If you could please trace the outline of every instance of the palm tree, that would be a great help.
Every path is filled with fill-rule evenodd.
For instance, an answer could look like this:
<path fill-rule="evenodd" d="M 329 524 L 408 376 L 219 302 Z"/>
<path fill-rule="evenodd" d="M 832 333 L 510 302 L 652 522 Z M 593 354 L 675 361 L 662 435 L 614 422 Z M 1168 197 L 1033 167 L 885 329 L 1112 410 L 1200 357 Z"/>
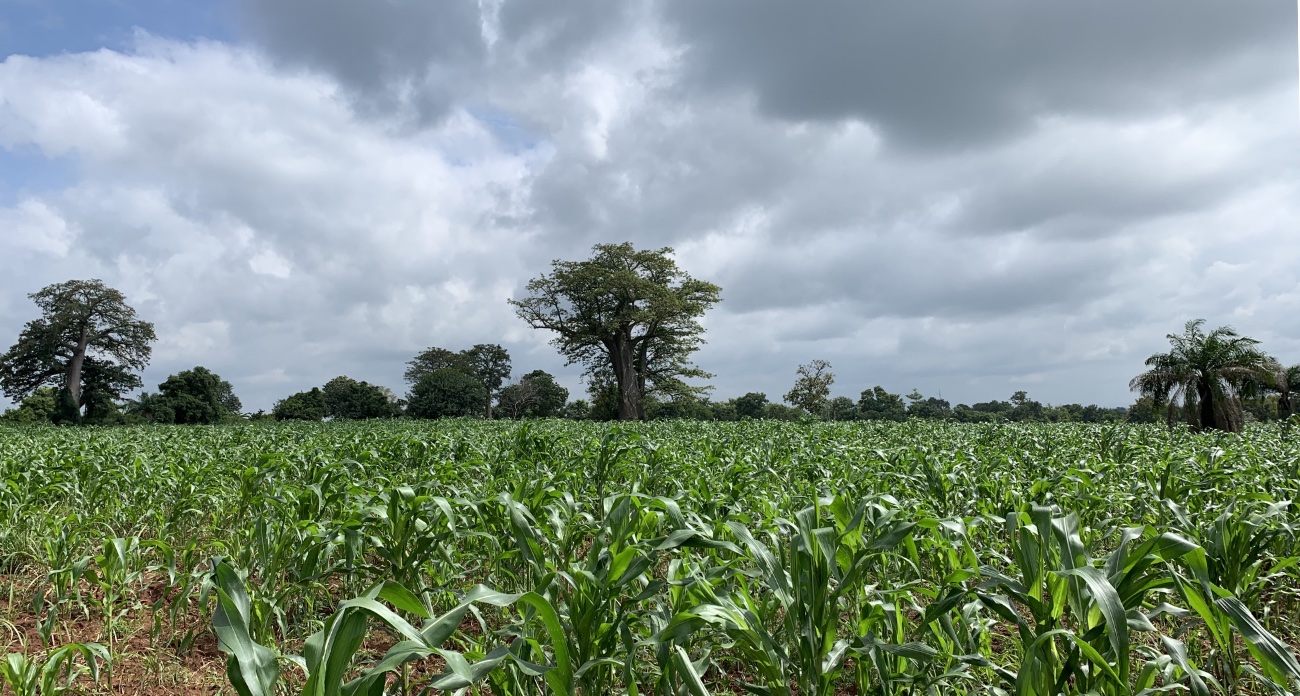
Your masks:
<path fill-rule="evenodd" d="M 1278 394 L 1278 418 L 1285 419 L 1296 413 L 1297 404 L 1295 399 L 1300 397 L 1300 364 L 1286 367 L 1276 360 L 1269 360 L 1265 367 L 1265 372 L 1261 387 L 1265 390 Z"/>
<path fill-rule="evenodd" d="M 1238 394 L 1241 389 L 1251 384 L 1264 381 L 1270 359 L 1257 347 L 1258 341 L 1240 335 L 1230 327 L 1221 327 L 1206 334 L 1202 329 L 1204 319 L 1187 322 L 1183 335 L 1169 334 L 1172 351 L 1153 355 L 1144 362 L 1150 369 L 1135 377 L 1130 383 L 1130 389 L 1154 398 L 1157 403 L 1167 403 L 1170 424 L 1176 419 L 1178 399 L 1182 399 L 1184 416 L 1194 429 L 1217 429 L 1236 433 L 1241 429 L 1243 416 Z"/>

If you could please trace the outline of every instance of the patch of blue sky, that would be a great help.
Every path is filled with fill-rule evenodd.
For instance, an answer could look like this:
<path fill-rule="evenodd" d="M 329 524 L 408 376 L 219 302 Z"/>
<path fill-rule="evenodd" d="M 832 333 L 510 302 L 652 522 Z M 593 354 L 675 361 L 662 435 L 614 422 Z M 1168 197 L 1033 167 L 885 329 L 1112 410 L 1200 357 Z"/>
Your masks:
<path fill-rule="evenodd" d="M 19 146 L 11 149 L 0 148 L 0 206 L 11 206 L 24 197 L 33 196 L 64 189 L 74 184 L 78 178 L 75 163 L 71 157 L 49 158 L 34 147 Z"/>
<path fill-rule="evenodd" d="M 118 50 L 129 49 L 133 44 L 136 30 L 141 29 L 153 35 L 185 41 L 200 39 L 229 40 L 235 35 L 233 11 L 228 0 L 0 0 L 0 57 L 18 54 L 36 57 L 96 50 L 103 48 Z"/>
<path fill-rule="evenodd" d="M 550 141 L 542 134 L 532 131 L 507 112 L 485 103 L 479 103 L 466 106 L 466 111 L 486 128 L 487 128 L 509 154 L 520 154 L 534 150 Z"/>

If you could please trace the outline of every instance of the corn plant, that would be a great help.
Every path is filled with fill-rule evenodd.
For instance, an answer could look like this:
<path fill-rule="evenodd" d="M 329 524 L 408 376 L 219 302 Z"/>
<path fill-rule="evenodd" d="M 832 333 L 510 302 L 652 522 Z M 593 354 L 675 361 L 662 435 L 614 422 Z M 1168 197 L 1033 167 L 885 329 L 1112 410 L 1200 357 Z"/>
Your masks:
<path fill-rule="evenodd" d="M 77 692 L 75 684 L 83 675 L 89 674 L 92 680 L 98 684 L 101 667 L 112 668 L 108 650 L 98 643 L 69 643 L 51 651 L 42 658 L 36 658 L 24 653 L 9 653 L 2 665 L 4 680 L 14 696 L 56 696 Z M 81 657 L 81 664 L 77 663 L 76 658 Z"/>

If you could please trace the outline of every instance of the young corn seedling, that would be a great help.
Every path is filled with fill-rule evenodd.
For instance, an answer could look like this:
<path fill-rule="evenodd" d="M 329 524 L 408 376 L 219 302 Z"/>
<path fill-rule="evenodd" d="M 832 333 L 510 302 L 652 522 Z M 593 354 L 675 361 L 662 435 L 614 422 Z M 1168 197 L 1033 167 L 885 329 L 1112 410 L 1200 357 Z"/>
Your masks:
<path fill-rule="evenodd" d="M 306 680 L 300 692 L 305 696 L 386 696 L 389 678 L 406 664 L 436 655 L 444 661 L 445 671 L 432 679 L 425 689 L 462 690 L 480 683 L 506 659 L 519 659 L 510 646 L 501 645 L 476 662 L 470 663 L 462 653 L 442 646 L 451 638 L 475 603 L 499 607 L 523 605 L 541 624 L 555 654 L 555 666 L 519 661 L 529 669 L 542 675 L 553 694 L 574 694 L 573 678 L 560 621 L 550 603 L 535 593 L 507 595 L 479 586 L 467 593 L 454 609 L 436 618 L 420 600 L 406 588 L 391 582 L 376 585 L 358 597 L 340 603 L 321 629 L 305 640 L 303 656 L 284 656 L 303 670 Z M 219 604 L 213 618 L 220 650 L 227 655 L 227 678 L 240 696 L 274 696 L 281 675 L 278 654 L 253 640 L 248 628 L 250 604 L 240 576 L 226 562 L 216 562 L 212 572 Z M 356 677 L 348 679 L 372 620 L 401 637 L 376 664 L 361 669 Z M 396 613 L 395 609 L 427 619 L 419 630 Z M 402 682 L 398 695 L 411 695 L 410 685 Z M 519 635 L 524 636 L 527 620 L 519 626 Z"/>
<path fill-rule="evenodd" d="M 23 653 L 9 653 L 2 665 L 4 679 L 13 696 L 56 696 L 79 692 L 75 684 L 83 675 L 89 674 L 93 682 L 98 683 L 101 667 L 112 669 L 109 651 L 97 643 L 70 643 L 48 652 L 42 661 Z M 81 657 L 81 663 L 77 664 L 76 657 Z"/>

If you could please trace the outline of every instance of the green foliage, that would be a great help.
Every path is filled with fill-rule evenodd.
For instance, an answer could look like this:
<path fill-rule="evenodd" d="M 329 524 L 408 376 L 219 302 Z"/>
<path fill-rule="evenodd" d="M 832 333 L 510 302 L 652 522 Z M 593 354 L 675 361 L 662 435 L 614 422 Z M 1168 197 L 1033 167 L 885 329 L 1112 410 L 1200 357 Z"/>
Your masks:
<path fill-rule="evenodd" d="M 848 421 L 857 420 L 859 416 L 856 405 L 852 399 L 842 396 L 831 398 L 826 404 L 822 414 L 824 419 L 830 421 Z"/>
<path fill-rule="evenodd" d="M 666 400 L 650 399 L 646 401 L 646 414 L 648 419 L 655 420 L 684 419 L 707 421 L 713 419 L 713 411 L 707 403 L 697 398 L 684 397 L 682 398 Z"/>
<path fill-rule="evenodd" d="M 31 690 L 71 623 L 101 628 L 106 656 L 146 640 L 130 627 L 152 622 L 149 655 L 185 655 L 192 649 L 196 614 L 215 630 L 232 693 L 403 694 L 453 692 L 497 694 L 702 693 L 1084 696 L 1295 693 L 1300 689 L 1297 509 L 1299 444 L 1276 424 L 1250 423 L 1236 436 L 1128 424 L 1038 423 L 961 424 L 948 420 L 827 422 L 807 418 L 798 424 L 767 421 L 618 423 L 458 420 L 88 429 L 1 426 L 0 560 L 36 584 L 23 600 L 6 603 L 6 619 L 46 641 L 45 648 L 9 660 L 17 693 L 58 693 L 68 673 Z M 76 671 L 106 664 L 93 653 L 75 652 Z"/>
<path fill-rule="evenodd" d="M 68 643 L 48 653 L 42 660 L 23 653 L 9 653 L 0 668 L 5 682 L 13 696 L 60 696 L 64 694 L 82 693 L 74 684 L 87 673 L 96 684 L 99 680 L 101 667 L 111 666 L 111 656 L 103 646 L 96 643 Z M 77 657 L 81 657 L 82 664 L 76 664 Z"/>
<path fill-rule="evenodd" d="M 140 385 L 139 378 L 130 373 L 145 368 L 151 353 L 151 344 L 156 338 L 152 324 L 138 319 L 121 292 L 108 287 L 98 280 L 73 280 L 48 286 L 28 296 L 41 310 L 42 316 L 25 324 L 16 344 L 0 357 L 0 386 L 8 398 L 19 400 L 45 385 L 54 384 L 66 388 L 77 419 L 84 404 L 83 389 L 106 391 L 113 399 Z"/>
<path fill-rule="evenodd" d="M 784 401 L 812 415 L 821 415 L 830 394 L 830 388 L 836 378 L 830 370 L 831 364 L 825 360 L 817 359 L 808 364 L 800 365 L 795 372 L 798 376 L 794 386 L 784 397 Z"/>
<path fill-rule="evenodd" d="M 487 395 L 479 381 L 473 376 L 452 368 L 443 368 L 426 375 L 413 385 L 408 399 L 407 414 L 415 418 L 432 419 L 477 416 L 484 412 Z"/>
<path fill-rule="evenodd" d="M 571 364 L 583 364 L 589 378 L 611 383 L 618 389 L 618 418 L 626 421 L 646 418 L 644 399 L 651 389 L 671 398 L 699 394 L 700 388 L 690 386 L 686 380 L 710 376 L 688 361 L 703 342 L 703 328 L 697 319 L 720 300 L 720 287 L 693 278 L 677 267 L 670 248 L 636 251 L 630 243 L 594 245 L 592 258 L 584 261 L 553 261 L 551 273 L 529 281 L 526 298 L 510 301 L 520 318 L 537 328 L 556 333 L 552 343 Z"/>
<path fill-rule="evenodd" d="M 290 420 L 307 421 L 319 421 L 325 418 L 327 414 L 327 406 L 324 392 L 319 388 L 312 388 L 311 390 L 297 393 L 278 401 L 273 405 L 272 414 L 273 418 L 278 421 Z"/>
<path fill-rule="evenodd" d="M 499 395 L 502 385 L 511 374 L 511 359 L 505 348 L 496 344 L 478 344 L 457 353 L 440 347 L 430 347 L 409 362 L 404 378 L 413 387 L 434 373 L 443 370 L 455 370 L 474 378 L 480 389 L 484 391 L 483 414 L 491 419 L 493 402 Z"/>
<path fill-rule="evenodd" d="M 945 419 L 951 416 L 951 409 L 948 401 L 935 397 L 925 397 L 914 389 L 906 398 L 908 399 L 907 412 L 909 417 L 935 420 L 940 419 Z"/>
<path fill-rule="evenodd" d="M 136 401 L 134 410 L 149 420 L 160 423 L 193 424 L 215 424 L 239 415 L 240 400 L 234 395 L 232 385 L 201 365 L 170 376 L 159 385 L 159 395 Z"/>
<path fill-rule="evenodd" d="M 1264 382 L 1272 381 L 1270 365 L 1272 361 L 1257 347 L 1258 341 L 1238 334 L 1229 327 L 1221 327 L 1207 333 L 1202 330 L 1204 319 L 1188 321 L 1183 334 L 1167 334 L 1171 345 L 1171 352 L 1154 354 L 1145 361 L 1150 369 L 1135 377 L 1130 384 L 1131 389 L 1160 403 L 1169 403 L 1168 418 L 1171 425 L 1180 415 L 1195 429 L 1217 429 L 1232 432 L 1240 431 L 1244 419 L 1239 398 L 1240 393 Z M 1183 406 L 1181 414 L 1175 407 L 1180 399 Z"/>
<path fill-rule="evenodd" d="M 462 353 L 470 374 L 481 384 L 486 393 L 484 416 L 490 419 L 492 415 L 492 404 L 498 396 L 502 385 L 511 375 L 511 359 L 505 348 L 496 344 L 476 344 Z"/>
<path fill-rule="evenodd" d="M 18 407 L 7 410 L 0 416 L 0 420 L 16 423 L 47 423 L 55 421 L 59 402 L 59 390 L 49 386 L 39 388 L 22 400 Z"/>
<path fill-rule="evenodd" d="M 568 398 L 568 390 L 556 383 L 552 375 L 541 370 L 536 370 L 523 376 L 519 382 L 501 389 L 498 404 L 498 416 L 515 419 L 530 418 L 549 418 L 560 417 Z"/>
<path fill-rule="evenodd" d="M 321 390 L 324 402 L 324 417 L 342 420 L 361 420 L 379 418 L 393 418 L 402 416 L 401 410 L 392 394 L 384 388 L 344 376 L 339 376 L 327 382 Z M 308 420 L 320 420 L 316 418 Z"/>
<path fill-rule="evenodd" d="M 882 387 L 878 385 L 871 389 L 862 391 L 857 405 L 860 418 L 864 420 L 901 422 L 907 418 L 907 408 L 900 395 L 889 393 Z"/>
<path fill-rule="evenodd" d="M 795 407 L 777 403 L 768 403 L 763 406 L 762 419 L 792 422 L 805 419 L 808 415 L 803 408 Z"/>
<path fill-rule="evenodd" d="M 749 392 L 735 399 L 734 405 L 736 414 L 740 418 L 745 418 L 756 419 L 764 417 L 764 410 L 768 404 L 768 399 L 765 393 Z"/>
<path fill-rule="evenodd" d="M 589 420 L 590 416 L 591 406 L 586 400 L 578 399 L 565 404 L 558 415 L 562 418 L 570 420 Z"/>

